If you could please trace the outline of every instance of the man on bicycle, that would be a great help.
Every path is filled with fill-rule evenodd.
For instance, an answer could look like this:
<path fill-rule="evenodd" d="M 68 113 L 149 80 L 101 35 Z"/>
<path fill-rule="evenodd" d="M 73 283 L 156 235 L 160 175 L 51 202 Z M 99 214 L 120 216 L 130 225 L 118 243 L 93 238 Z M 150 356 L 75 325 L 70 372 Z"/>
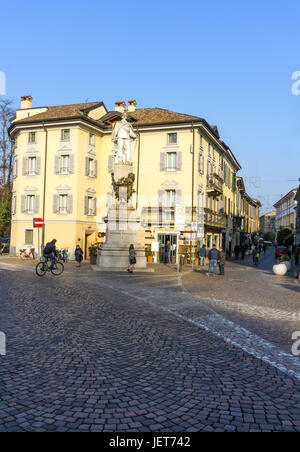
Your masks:
<path fill-rule="evenodd" d="M 54 266 L 56 262 L 56 258 L 57 254 L 56 247 L 55 245 L 57 241 L 58 240 L 54 239 L 52 241 L 47 243 L 44 249 L 43 254 L 45 258 L 51 260 L 51 263 L 50 270 L 53 270 Z"/>

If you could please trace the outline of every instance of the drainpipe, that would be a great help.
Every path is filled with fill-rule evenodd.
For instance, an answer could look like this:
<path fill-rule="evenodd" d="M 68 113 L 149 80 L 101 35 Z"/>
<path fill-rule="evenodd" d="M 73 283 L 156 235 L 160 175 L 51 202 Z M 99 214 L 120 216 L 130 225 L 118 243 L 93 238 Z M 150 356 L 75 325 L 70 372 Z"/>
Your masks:
<path fill-rule="evenodd" d="M 193 224 L 194 216 L 194 209 L 193 211 L 194 203 L 194 184 L 195 186 L 194 179 L 195 157 L 195 135 L 194 122 L 192 122 L 192 131 L 193 135 L 192 144 L 192 200 L 191 219 L 191 224 L 192 222 Z M 192 260 L 192 267 L 194 264 L 194 257 L 193 238 L 193 234 L 195 234 L 191 231 L 191 247 L 190 252 Z M 192 224 L 191 225 L 191 229 L 192 229 Z"/>
<path fill-rule="evenodd" d="M 137 129 L 136 131 L 138 138 L 138 154 L 137 171 L 137 177 L 136 194 L 136 209 L 138 209 L 138 203 L 139 185 L 139 181 L 140 163 L 140 144 L 141 138 L 137 125 Z"/>
<path fill-rule="evenodd" d="M 45 156 L 44 173 L 44 177 L 43 196 L 43 222 L 44 222 L 42 230 L 42 239 L 41 252 L 41 256 L 44 249 L 45 243 L 45 217 L 46 197 L 46 188 L 47 168 L 47 162 L 48 142 L 48 132 L 45 126 L 44 122 L 43 121 L 43 126 L 45 134 Z"/>

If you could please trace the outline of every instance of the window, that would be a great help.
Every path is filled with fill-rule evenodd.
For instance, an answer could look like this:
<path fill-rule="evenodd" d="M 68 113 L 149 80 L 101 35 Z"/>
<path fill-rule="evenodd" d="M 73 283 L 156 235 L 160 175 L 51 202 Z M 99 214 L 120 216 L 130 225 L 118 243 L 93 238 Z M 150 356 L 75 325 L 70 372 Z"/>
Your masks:
<path fill-rule="evenodd" d="M 32 245 L 33 243 L 33 229 L 25 229 L 25 244 L 28 245 Z"/>
<path fill-rule="evenodd" d="M 168 144 L 177 144 L 177 133 L 168 133 Z"/>
<path fill-rule="evenodd" d="M 88 215 L 94 215 L 94 198 L 92 197 L 88 197 Z"/>
<path fill-rule="evenodd" d="M 60 195 L 59 198 L 59 213 L 62 214 L 67 214 L 68 212 L 67 208 L 68 202 L 68 195 Z"/>
<path fill-rule="evenodd" d="M 34 204 L 35 196 L 33 195 L 28 195 L 26 198 L 26 212 L 29 214 L 33 214 L 34 212 Z"/>
<path fill-rule="evenodd" d="M 89 135 L 89 144 L 91 145 L 95 145 L 95 135 L 91 133 Z"/>
<path fill-rule="evenodd" d="M 36 143 L 36 132 L 29 132 L 28 142 L 31 143 Z"/>
<path fill-rule="evenodd" d="M 28 174 L 31 175 L 35 175 L 36 173 L 36 157 L 29 157 L 28 160 Z"/>
<path fill-rule="evenodd" d="M 175 207 L 175 190 L 166 190 L 166 207 Z"/>
<path fill-rule="evenodd" d="M 89 157 L 88 166 L 88 176 L 93 177 L 94 177 L 95 173 L 94 175 L 94 159 L 90 159 Z"/>
<path fill-rule="evenodd" d="M 69 165 L 70 159 L 69 155 L 62 155 L 60 159 L 60 174 L 69 174 Z"/>
<path fill-rule="evenodd" d="M 177 167 L 177 153 L 175 152 L 169 152 L 171 153 L 167 153 L 167 171 L 175 171 Z"/>
<path fill-rule="evenodd" d="M 62 129 L 61 132 L 61 141 L 69 141 L 70 139 L 70 129 Z"/>

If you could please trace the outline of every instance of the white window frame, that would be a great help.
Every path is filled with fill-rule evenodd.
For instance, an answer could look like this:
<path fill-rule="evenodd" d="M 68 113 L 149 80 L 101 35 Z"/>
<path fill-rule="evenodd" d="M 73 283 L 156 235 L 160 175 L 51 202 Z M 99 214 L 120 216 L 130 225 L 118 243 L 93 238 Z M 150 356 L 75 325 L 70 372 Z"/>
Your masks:
<path fill-rule="evenodd" d="M 93 216 L 94 214 L 94 197 L 90 196 L 88 196 L 88 214 L 89 216 Z"/>
<path fill-rule="evenodd" d="M 62 175 L 68 175 L 70 171 L 70 155 L 68 154 L 62 154 L 60 157 L 59 166 L 59 173 Z M 65 161 L 67 161 L 67 165 L 64 165 Z"/>
<path fill-rule="evenodd" d="M 26 195 L 26 213 L 29 214 L 33 214 L 35 213 L 34 209 L 35 199 L 35 195 Z"/>
<path fill-rule="evenodd" d="M 61 214 L 68 214 L 68 195 L 66 194 L 59 194 L 58 197 L 58 213 Z"/>
<path fill-rule="evenodd" d="M 34 244 L 34 229 L 32 228 L 25 228 L 24 231 L 24 245 L 25 245 L 29 246 Z M 32 241 L 31 243 L 27 243 L 26 240 L 26 231 L 31 231 L 32 233 Z"/>
<path fill-rule="evenodd" d="M 171 133 L 167 133 L 167 145 L 171 146 L 174 145 L 172 146 L 178 145 L 178 136 L 177 132 L 169 132 Z M 175 136 L 176 137 L 176 141 L 175 142 L 171 141 L 170 140 L 171 136 Z"/>
<path fill-rule="evenodd" d="M 28 137 L 28 143 L 31 144 L 36 144 L 37 142 L 37 133 L 35 132 L 29 132 Z M 31 139 L 31 137 L 34 137 L 34 140 Z"/>
<path fill-rule="evenodd" d="M 177 169 L 177 152 L 174 152 L 170 151 L 168 152 L 167 153 L 167 162 L 166 170 L 172 172 L 176 171 Z"/>
<path fill-rule="evenodd" d="M 95 159 L 89 157 L 88 172 L 88 176 L 94 178 L 95 176 Z"/>
<path fill-rule="evenodd" d="M 69 128 L 65 129 L 61 129 L 61 142 L 69 142 L 70 140 L 71 132 Z M 67 139 L 66 137 L 65 139 L 64 135 L 67 131 L 68 135 Z"/>
<path fill-rule="evenodd" d="M 28 175 L 31 176 L 36 175 L 37 169 L 37 158 L 34 156 L 30 157 L 28 157 Z M 33 166 L 32 164 L 33 162 Z"/>
<path fill-rule="evenodd" d="M 91 133 L 89 133 L 89 145 L 94 146 L 95 144 L 95 134 Z"/>

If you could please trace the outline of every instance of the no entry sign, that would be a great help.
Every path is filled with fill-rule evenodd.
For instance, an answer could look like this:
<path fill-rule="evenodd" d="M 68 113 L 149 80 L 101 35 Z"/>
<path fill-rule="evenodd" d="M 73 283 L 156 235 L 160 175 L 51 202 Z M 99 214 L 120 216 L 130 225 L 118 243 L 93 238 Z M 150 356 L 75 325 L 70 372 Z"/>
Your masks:
<path fill-rule="evenodd" d="M 35 228 L 39 228 L 43 227 L 44 223 L 43 219 L 39 218 L 35 218 L 34 220 L 33 218 L 33 227 Z"/>

